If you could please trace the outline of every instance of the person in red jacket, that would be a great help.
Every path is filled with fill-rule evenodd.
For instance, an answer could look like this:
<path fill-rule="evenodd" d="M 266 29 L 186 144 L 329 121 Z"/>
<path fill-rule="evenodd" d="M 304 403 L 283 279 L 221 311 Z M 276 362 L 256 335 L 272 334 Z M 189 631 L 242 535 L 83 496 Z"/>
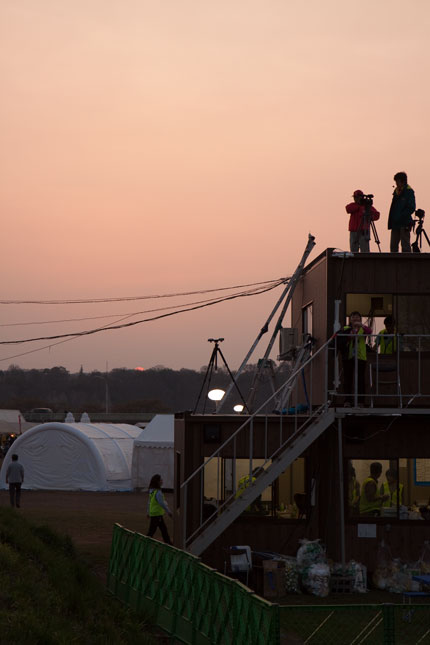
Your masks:
<path fill-rule="evenodd" d="M 350 216 L 349 222 L 350 242 L 350 251 L 356 253 L 360 251 L 366 253 L 370 252 L 369 244 L 370 238 L 370 219 L 374 221 L 379 219 L 380 213 L 372 206 L 367 207 L 368 211 L 366 213 L 366 207 L 363 201 L 364 193 L 360 190 L 356 190 L 353 195 L 354 201 L 346 206 L 346 211 Z"/>

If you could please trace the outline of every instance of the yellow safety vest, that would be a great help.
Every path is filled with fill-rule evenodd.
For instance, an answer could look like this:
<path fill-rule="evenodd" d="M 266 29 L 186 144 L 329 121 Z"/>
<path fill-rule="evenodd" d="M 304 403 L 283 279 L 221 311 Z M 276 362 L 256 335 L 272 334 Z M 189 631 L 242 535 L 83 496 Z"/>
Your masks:
<path fill-rule="evenodd" d="M 149 497 L 150 497 L 149 512 L 150 517 L 161 516 L 165 514 L 165 510 L 159 503 L 156 498 L 156 495 L 159 489 L 154 489 L 150 492 Z M 164 501 L 164 495 L 163 498 Z"/>
<path fill-rule="evenodd" d="M 398 490 L 400 494 L 399 499 L 399 504 L 402 505 L 403 501 L 403 484 L 399 483 L 397 488 L 391 493 L 388 482 L 385 482 L 381 487 L 380 491 L 381 495 L 389 495 L 389 499 L 383 502 L 382 507 L 390 507 L 397 506 L 398 494 Z"/>
<path fill-rule="evenodd" d="M 348 490 L 349 496 L 348 494 L 349 500 L 349 504 L 352 508 L 358 504 L 360 497 L 360 493 L 358 492 L 357 494 L 357 486 L 358 482 L 354 476 L 349 482 L 349 492 Z"/>
<path fill-rule="evenodd" d="M 238 484 L 238 488 L 236 492 L 235 498 L 239 497 L 244 493 L 245 489 L 249 487 L 251 483 L 255 483 L 256 479 L 253 475 L 250 483 L 250 479 L 249 475 L 243 476 L 245 477 L 240 478 Z M 252 504 L 245 509 L 248 512 L 252 510 Z"/>
<path fill-rule="evenodd" d="M 238 486 L 235 497 L 237 498 L 241 496 L 244 492 L 246 488 L 250 487 L 250 479 L 249 475 L 247 475 L 239 479 Z M 253 483 L 257 480 L 256 479 L 253 475 L 252 478 L 251 482 Z"/>
<path fill-rule="evenodd" d="M 378 340 L 379 350 L 380 354 L 391 355 L 397 351 L 397 339 L 391 335 L 387 338 L 384 337 L 388 334 L 387 329 L 383 329 L 378 335 Z"/>
<path fill-rule="evenodd" d="M 366 339 L 362 326 L 357 333 L 358 334 L 353 334 L 351 339 L 348 345 L 348 359 L 353 359 L 356 345 L 357 345 L 357 354 L 358 360 L 367 360 L 366 343 Z M 344 331 L 348 331 L 352 328 L 349 326 L 345 326 Z M 355 340 L 355 336 L 357 336 L 357 341 Z"/>
<path fill-rule="evenodd" d="M 375 486 L 375 493 L 378 494 L 377 483 L 374 478 L 369 477 L 364 480 L 361 489 L 360 502 L 359 506 L 360 514 L 368 514 L 375 510 L 381 510 L 381 501 L 377 500 L 371 501 L 367 499 L 365 492 L 366 485 L 369 483 L 373 483 Z"/>

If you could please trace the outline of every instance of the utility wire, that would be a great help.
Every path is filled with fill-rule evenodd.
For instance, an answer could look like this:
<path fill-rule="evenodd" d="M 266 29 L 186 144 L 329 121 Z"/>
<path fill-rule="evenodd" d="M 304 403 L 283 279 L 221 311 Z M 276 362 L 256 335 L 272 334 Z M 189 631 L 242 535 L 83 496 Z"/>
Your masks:
<path fill-rule="evenodd" d="M 283 280 L 278 281 L 265 287 L 261 287 L 232 295 L 218 298 L 211 301 L 186 307 L 175 311 L 127 323 L 101 327 L 89 330 L 64 334 L 8 341 L 0 341 L 0 345 L 9 345 L 48 340 L 53 340 L 65 338 L 78 337 L 90 335 L 103 331 L 121 329 L 156 320 L 186 312 L 196 310 L 241 297 L 247 297 L 264 293 L 273 289 L 283 283 Z M 135 314 L 128 314 L 123 319 L 131 317 Z M 259 283 L 263 285 L 268 283 Z"/>
<path fill-rule="evenodd" d="M 12 323 L 0 323 L 0 327 L 30 326 L 37 325 L 54 324 L 72 322 L 80 322 L 90 320 L 104 320 L 108 318 L 120 318 L 125 315 L 130 317 L 150 313 L 172 309 L 176 309 L 179 305 L 169 305 L 169 306 L 150 309 L 135 312 L 131 312 L 127 314 L 108 314 L 96 316 L 74 318 L 42 321 L 35 321 Z M 183 304 L 182 306 L 187 306 L 196 304 L 207 303 L 214 301 L 219 301 L 219 296 L 214 298 L 200 300 Z M 277 283 L 282 285 L 282 282 Z M 274 287 L 279 285 L 275 284 Z"/>
<path fill-rule="evenodd" d="M 48 305 L 88 304 L 92 304 L 133 301 L 149 299 L 158 299 L 203 294 L 242 288 L 263 286 L 264 285 L 272 285 L 276 286 L 280 283 L 288 282 L 290 278 L 282 278 L 260 282 L 209 289 L 165 294 L 158 294 L 138 296 L 103 298 L 55 300 L 0 300 L 0 304 L 8 305 L 12 304 L 17 305 L 25 304 Z"/>

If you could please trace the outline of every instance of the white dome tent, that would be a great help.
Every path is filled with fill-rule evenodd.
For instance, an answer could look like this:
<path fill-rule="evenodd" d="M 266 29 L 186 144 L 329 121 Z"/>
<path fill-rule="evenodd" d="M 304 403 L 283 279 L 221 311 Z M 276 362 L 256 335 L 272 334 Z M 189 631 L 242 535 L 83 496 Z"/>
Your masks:
<path fill-rule="evenodd" d="M 141 433 L 141 429 L 135 426 L 126 424 L 112 424 L 62 423 L 52 422 L 35 426 L 17 438 L 4 460 L 0 473 L 0 484 L 4 489 L 6 470 L 11 460 L 12 454 L 16 453 L 25 470 L 23 489 L 61 490 L 114 491 L 128 490 L 132 489 L 131 474 L 131 467 L 134 439 Z"/>

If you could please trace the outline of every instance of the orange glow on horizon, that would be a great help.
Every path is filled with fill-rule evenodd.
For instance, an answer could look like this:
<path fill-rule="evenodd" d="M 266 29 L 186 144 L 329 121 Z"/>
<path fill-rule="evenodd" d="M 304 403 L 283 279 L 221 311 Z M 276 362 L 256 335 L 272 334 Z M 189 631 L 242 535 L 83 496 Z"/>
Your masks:
<path fill-rule="evenodd" d="M 182 0 L 178 2 L 68 2 L 64 0 L 4 0 L 0 5 L 1 70 L 0 199 L 4 245 L 2 298 L 27 300 L 95 298 L 181 292 L 257 282 L 291 275 L 300 259 L 311 231 L 317 244 L 309 262 L 327 247 L 349 250 L 347 204 L 356 188 L 375 195 L 374 206 L 382 214 L 376 224 L 383 252 L 389 249 L 388 217 L 394 173 L 404 169 L 416 194 L 418 208 L 430 209 L 428 173 L 430 92 L 428 80 L 430 2 L 405 3 L 401 0 L 360 2 L 277 0 L 265 4 L 256 0 Z M 276 291 L 260 296 L 240 299 L 127 328 L 74 338 L 70 342 L 44 341 L 0 347 L 0 371 L 15 363 L 25 369 L 63 366 L 77 373 L 83 363 L 86 371 L 134 367 L 136 357 L 143 356 L 148 366 L 200 369 L 208 361 L 208 337 L 225 337 L 223 351 L 232 370 L 241 362 L 280 294 Z M 138 311 L 141 319 L 155 315 L 145 311 L 172 304 L 165 300 L 105 305 L 2 305 L 2 341 L 37 338 L 113 325 Z"/>

